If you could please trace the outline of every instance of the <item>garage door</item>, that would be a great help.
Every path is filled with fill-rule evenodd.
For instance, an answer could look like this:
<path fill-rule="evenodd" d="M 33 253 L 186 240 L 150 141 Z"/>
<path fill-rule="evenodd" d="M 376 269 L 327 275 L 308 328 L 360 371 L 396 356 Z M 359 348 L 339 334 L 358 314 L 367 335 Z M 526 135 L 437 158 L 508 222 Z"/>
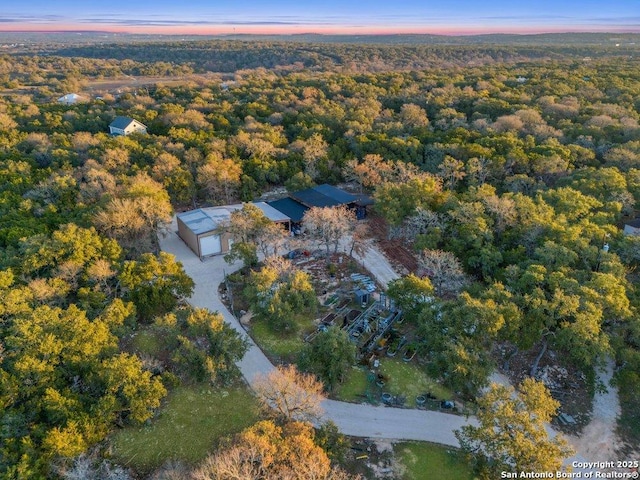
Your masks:
<path fill-rule="evenodd" d="M 200 251 L 202 257 L 221 253 L 221 240 L 219 235 L 212 235 L 214 236 L 200 237 Z"/>

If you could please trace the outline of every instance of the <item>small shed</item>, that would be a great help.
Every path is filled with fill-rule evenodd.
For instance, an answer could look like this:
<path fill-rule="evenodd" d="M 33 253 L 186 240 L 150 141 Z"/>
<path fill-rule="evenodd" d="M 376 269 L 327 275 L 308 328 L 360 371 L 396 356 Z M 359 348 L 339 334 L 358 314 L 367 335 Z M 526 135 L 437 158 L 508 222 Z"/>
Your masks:
<path fill-rule="evenodd" d="M 354 293 L 356 302 L 357 302 L 362 305 L 366 304 L 369 302 L 370 292 L 366 290 L 361 289 L 357 289 Z"/>
<path fill-rule="evenodd" d="M 185 212 L 177 215 L 178 233 L 180 237 L 198 257 L 202 258 L 214 255 L 222 254 L 228 252 L 232 243 L 229 233 L 221 232 L 219 228 L 230 218 L 230 213 L 227 209 L 221 208 L 215 208 L 206 212 L 202 209 Z"/>

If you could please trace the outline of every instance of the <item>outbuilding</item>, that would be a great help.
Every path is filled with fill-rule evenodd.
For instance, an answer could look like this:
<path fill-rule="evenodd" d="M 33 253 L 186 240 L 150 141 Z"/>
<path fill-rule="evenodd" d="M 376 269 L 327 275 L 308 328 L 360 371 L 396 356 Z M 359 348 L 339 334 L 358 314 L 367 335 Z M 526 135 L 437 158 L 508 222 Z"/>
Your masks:
<path fill-rule="evenodd" d="M 301 222 L 304 215 L 307 210 L 315 207 L 319 208 L 345 206 L 355 212 L 358 219 L 362 219 L 366 217 L 367 207 L 373 203 L 372 199 L 365 194 L 355 195 L 334 186 L 327 184 L 323 184 L 311 188 L 291 193 L 288 197 L 269 202 L 270 205 L 284 213 L 290 217 L 292 222 L 297 224 Z"/>
<path fill-rule="evenodd" d="M 190 248 L 201 259 L 209 256 L 222 254 L 229 251 L 232 243 L 230 236 L 227 232 L 222 231 L 221 227 L 230 220 L 230 210 L 223 208 L 209 209 L 207 213 L 203 209 L 199 209 L 181 213 L 177 215 L 178 235 Z"/>
<path fill-rule="evenodd" d="M 322 208 L 325 207 L 332 207 L 344 205 L 349 206 L 354 205 L 358 197 L 331 185 L 323 184 L 311 188 L 295 192 L 289 195 L 295 200 L 309 208 L 316 207 Z"/>
<path fill-rule="evenodd" d="M 203 208 L 181 213 L 176 216 L 179 236 L 190 248 L 197 255 L 202 259 L 209 256 L 224 254 L 230 251 L 233 242 L 233 238 L 226 228 L 230 222 L 232 212 L 242 209 L 243 203 L 224 206 Z M 288 216 L 264 202 L 253 202 L 253 204 L 262 211 L 266 218 L 275 223 L 283 224 L 284 228 L 290 229 L 291 220 Z"/>
<path fill-rule="evenodd" d="M 147 127 L 140 122 L 130 117 L 118 116 L 113 120 L 109 126 L 110 134 L 114 136 L 127 135 L 134 133 L 138 133 L 147 134 Z"/>
<path fill-rule="evenodd" d="M 57 102 L 66 105 L 73 105 L 80 102 L 85 102 L 87 99 L 75 93 L 70 93 L 58 98 Z"/>

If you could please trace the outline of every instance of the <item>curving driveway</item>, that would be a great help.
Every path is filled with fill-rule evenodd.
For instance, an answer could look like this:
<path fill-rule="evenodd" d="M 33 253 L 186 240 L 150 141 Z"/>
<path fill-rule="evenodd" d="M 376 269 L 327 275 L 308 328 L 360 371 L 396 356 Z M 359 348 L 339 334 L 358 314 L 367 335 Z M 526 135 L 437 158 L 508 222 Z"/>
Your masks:
<path fill-rule="evenodd" d="M 331 400 L 323 401 L 324 417 L 333 421 L 345 435 L 395 440 L 415 440 L 428 441 L 453 446 L 460 445 L 452 432 L 471 421 L 459 416 L 437 412 L 348 403 Z M 250 347 L 238 366 L 247 382 L 251 384 L 257 375 L 269 373 L 274 367 L 269 360 L 248 335 L 238 321 L 220 300 L 218 293 L 218 286 L 224 279 L 225 273 L 237 270 L 242 264 L 227 265 L 221 256 L 212 257 L 201 262 L 176 234 L 175 221 L 169 234 L 160 240 L 162 250 L 174 254 L 183 265 L 186 272 L 195 282 L 194 292 L 189 302 L 194 306 L 207 308 L 212 311 L 219 311 L 229 325 L 249 340 Z M 377 251 L 370 249 L 372 257 L 359 259 L 366 264 L 373 262 L 377 267 L 371 267 L 372 274 L 384 285 L 397 276 L 384 257 Z"/>
<path fill-rule="evenodd" d="M 476 424 L 475 419 L 445 413 L 412 409 L 402 409 L 364 404 L 357 404 L 325 399 L 323 403 L 324 418 L 333 421 L 345 435 L 393 440 L 412 440 L 427 441 L 455 447 L 460 445 L 452 432 L 467 424 Z M 162 250 L 174 254 L 183 265 L 186 272 L 195 282 L 194 292 L 189 302 L 194 306 L 220 312 L 228 324 L 249 341 L 249 349 L 238 365 L 243 376 L 250 385 L 258 375 L 266 374 L 273 370 L 274 366 L 248 335 L 237 319 L 232 315 L 221 301 L 218 294 L 218 287 L 223 280 L 226 272 L 233 272 L 241 267 L 241 262 L 229 266 L 221 256 L 211 257 L 202 262 L 177 235 L 175 218 L 169 234 L 159 240 Z M 399 276 L 380 252 L 374 248 L 369 248 L 365 256 L 355 256 L 365 266 L 382 286 Z M 569 465 L 574 461 L 585 462 L 585 458 L 601 460 L 614 460 L 595 455 L 574 440 L 573 445 L 578 453 L 564 462 Z M 590 468 L 574 468 L 574 472 L 581 471 L 594 471 Z M 552 437 L 557 434 L 549 425 L 547 429 Z M 508 383 L 508 378 L 497 378 L 499 383 Z"/>

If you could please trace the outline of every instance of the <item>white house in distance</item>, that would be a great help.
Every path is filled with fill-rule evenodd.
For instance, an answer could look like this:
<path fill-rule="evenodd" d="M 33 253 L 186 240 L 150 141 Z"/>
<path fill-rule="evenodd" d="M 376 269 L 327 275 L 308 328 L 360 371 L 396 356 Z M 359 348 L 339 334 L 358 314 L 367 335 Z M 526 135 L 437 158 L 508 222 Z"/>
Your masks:
<path fill-rule="evenodd" d="M 147 134 L 147 127 L 143 124 L 134 119 L 129 117 L 119 116 L 113 120 L 109 126 L 110 134 L 115 136 L 124 135 L 128 135 L 134 133 L 138 133 Z"/>
<path fill-rule="evenodd" d="M 640 217 L 637 218 L 629 222 L 625 223 L 624 228 L 624 234 L 627 235 L 636 235 L 640 236 Z"/>
<path fill-rule="evenodd" d="M 66 105 L 72 105 L 77 103 L 86 101 L 87 99 L 84 97 L 75 93 L 70 93 L 58 98 L 57 102 Z"/>

